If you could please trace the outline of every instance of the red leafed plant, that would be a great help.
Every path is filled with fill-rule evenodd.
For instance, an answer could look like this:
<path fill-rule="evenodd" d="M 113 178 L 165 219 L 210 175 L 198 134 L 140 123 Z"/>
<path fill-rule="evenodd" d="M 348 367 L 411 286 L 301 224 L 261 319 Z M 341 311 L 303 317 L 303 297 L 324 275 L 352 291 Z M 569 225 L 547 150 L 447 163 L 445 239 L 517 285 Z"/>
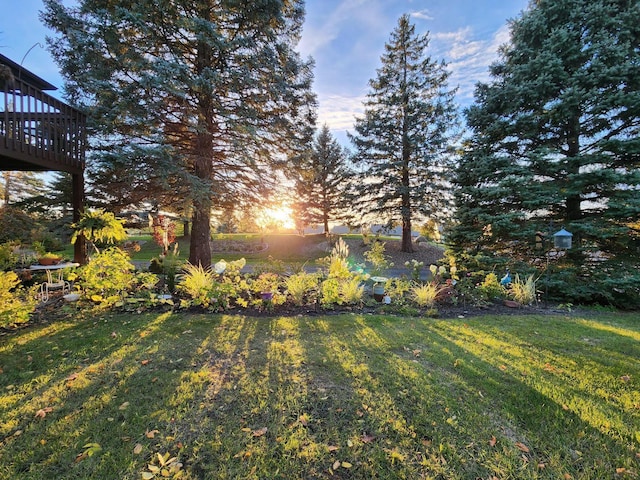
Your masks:
<path fill-rule="evenodd" d="M 154 240 L 163 250 L 163 255 L 167 254 L 170 245 L 176 240 L 175 229 L 175 224 L 168 217 L 161 215 L 159 215 L 153 219 L 153 236 Z"/>

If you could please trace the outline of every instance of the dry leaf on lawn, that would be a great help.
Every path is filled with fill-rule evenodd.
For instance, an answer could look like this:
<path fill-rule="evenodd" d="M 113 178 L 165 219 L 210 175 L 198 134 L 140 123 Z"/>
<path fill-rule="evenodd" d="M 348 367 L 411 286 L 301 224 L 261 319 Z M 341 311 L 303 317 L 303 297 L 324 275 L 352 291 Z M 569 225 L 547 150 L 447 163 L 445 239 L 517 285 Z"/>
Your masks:
<path fill-rule="evenodd" d="M 257 430 L 252 431 L 254 432 L 251 434 L 255 437 L 260 437 L 264 435 L 265 435 L 268 430 L 267 426 L 262 428 Z"/>

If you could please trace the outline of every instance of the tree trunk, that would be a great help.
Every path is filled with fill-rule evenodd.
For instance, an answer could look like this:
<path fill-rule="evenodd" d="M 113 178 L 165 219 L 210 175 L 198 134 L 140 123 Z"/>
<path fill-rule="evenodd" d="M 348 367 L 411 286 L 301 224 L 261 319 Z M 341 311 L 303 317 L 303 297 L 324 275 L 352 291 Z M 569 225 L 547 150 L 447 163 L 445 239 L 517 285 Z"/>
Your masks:
<path fill-rule="evenodd" d="M 210 244 L 211 232 L 210 222 L 212 202 L 210 190 L 203 192 L 199 192 L 194 196 L 193 203 L 193 213 L 191 225 L 191 231 L 189 261 L 191 264 L 196 266 L 200 265 L 205 268 L 209 268 L 211 264 L 211 248 Z M 210 157 L 212 150 L 212 143 L 210 134 L 206 131 L 196 134 L 196 145 L 197 158 L 195 162 L 195 173 L 198 178 L 204 180 L 204 183 L 210 183 L 212 172 L 212 162 Z"/>

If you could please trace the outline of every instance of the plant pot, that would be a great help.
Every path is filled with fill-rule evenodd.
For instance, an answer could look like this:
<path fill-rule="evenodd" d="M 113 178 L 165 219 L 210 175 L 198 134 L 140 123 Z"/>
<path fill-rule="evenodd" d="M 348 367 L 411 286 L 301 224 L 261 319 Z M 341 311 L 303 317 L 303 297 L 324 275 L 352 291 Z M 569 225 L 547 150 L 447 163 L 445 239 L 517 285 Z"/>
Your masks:
<path fill-rule="evenodd" d="M 38 259 L 38 263 L 41 265 L 46 266 L 55 265 L 59 263 L 62 259 L 61 257 L 43 257 Z"/>

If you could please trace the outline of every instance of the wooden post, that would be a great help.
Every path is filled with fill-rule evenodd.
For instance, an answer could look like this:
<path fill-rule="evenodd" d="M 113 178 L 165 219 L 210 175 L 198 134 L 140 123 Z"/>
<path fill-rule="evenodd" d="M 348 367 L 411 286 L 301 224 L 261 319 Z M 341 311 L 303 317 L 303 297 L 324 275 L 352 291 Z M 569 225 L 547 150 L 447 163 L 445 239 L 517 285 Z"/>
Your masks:
<path fill-rule="evenodd" d="M 73 218 L 74 224 L 80 220 L 80 216 L 84 209 L 84 181 L 83 172 L 72 174 L 72 196 Z M 86 248 L 86 241 L 83 235 L 79 235 L 74 245 L 74 261 L 83 265 L 87 262 Z"/>

